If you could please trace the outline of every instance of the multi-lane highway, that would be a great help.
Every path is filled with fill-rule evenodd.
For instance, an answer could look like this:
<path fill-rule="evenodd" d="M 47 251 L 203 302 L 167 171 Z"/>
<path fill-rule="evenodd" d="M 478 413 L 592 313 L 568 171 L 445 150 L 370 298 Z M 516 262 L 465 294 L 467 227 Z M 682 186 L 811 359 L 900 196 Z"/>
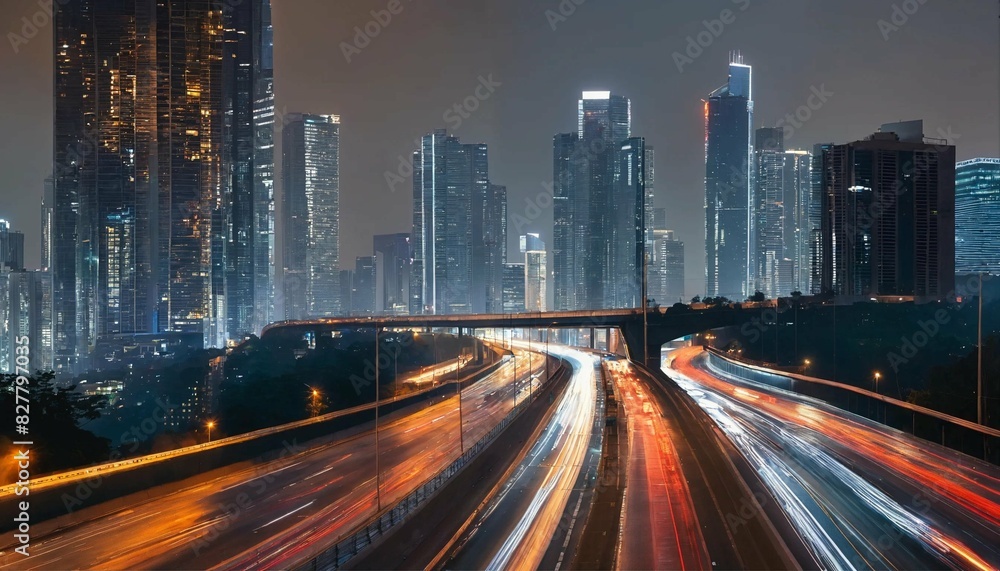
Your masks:
<path fill-rule="evenodd" d="M 575 516 L 579 516 L 579 489 L 575 490 L 578 500 L 571 506 L 569 501 L 582 475 L 593 468 L 599 458 L 599 450 L 590 450 L 594 428 L 598 394 L 595 373 L 596 357 L 571 349 L 552 346 L 550 352 L 569 361 L 574 368 L 574 373 L 553 414 L 540 436 L 510 478 L 486 508 L 475 519 L 466 535 L 459 542 L 456 555 L 444 565 L 449 568 L 472 569 L 537 569 L 552 547 L 557 551 L 576 525 Z M 555 568 L 564 563 L 565 553 L 555 553 Z"/>
<path fill-rule="evenodd" d="M 628 420 L 629 450 L 627 473 L 627 490 L 624 501 L 619 547 L 618 566 L 622 569 L 704 569 L 712 567 L 695 510 L 673 441 L 680 436 L 669 428 L 659 403 L 649 392 L 650 379 L 625 359 L 607 362 L 606 367 L 618 387 Z"/>
<path fill-rule="evenodd" d="M 1000 468 L 845 412 L 815 400 L 770 387 L 726 377 L 723 372 L 710 368 L 699 348 L 686 348 L 674 352 L 668 372 L 733 441 L 768 486 L 796 531 L 803 538 L 817 560 L 832 568 L 935 568 L 1000 569 Z"/>
<path fill-rule="evenodd" d="M 22 560 L 10 544 L 0 549 L 0 567 L 15 566 L 19 569 L 98 568 L 102 569 L 179 568 L 285 568 L 322 549 L 372 517 L 376 510 L 374 434 L 368 433 L 303 451 L 292 442 L 287 457 L 257 465 L 243 464 L 232 467 L 232 472 L 167 493 L 158 487 L 131 498 L 134 502 L 113 513 L 80 512 L 72 526 L 60 518 L 32 525 L 32 557 Z M 381 499 L 384 508 L 392 505 L 460 455 L 458 397 L 445 398 L 409 415 L 402 413 L 386 418 L 379 432 Z M 517 384 L 525 385 L 530 375 L 544 373 L 544 359 L 534 356 L 534 369 L 528 372 L 526 353 L 518 351 L 516 380 L 514 359 L 501 366 L 494 374 L 462 391 L 462 417 L 466 444 L 472 443 L 496 424 L 513 406 L 513 398 L 495 398 Z"/>

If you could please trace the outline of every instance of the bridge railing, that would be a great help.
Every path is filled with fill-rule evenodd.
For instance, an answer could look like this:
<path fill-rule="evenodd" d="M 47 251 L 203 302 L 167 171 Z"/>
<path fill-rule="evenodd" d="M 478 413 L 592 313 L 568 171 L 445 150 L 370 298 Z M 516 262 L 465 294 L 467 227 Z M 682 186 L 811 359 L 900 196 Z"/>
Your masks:
<path fill-rule="evenodd" d="M 710 368 L 738 379 L 759 383 L 811 397 L 858 415 L 983 460 L 1000 465 L 1000 430 L 980 425 L 970 421 L 854 386 L 799 374 L 774 370 L 735 359 L 714 348 L 708 348 L 707 359 Z"/>
<path fill-rule="evenodd" d="M 394 527 L 402 523 L 417 511 L 480 453 L 488 447 L 542 392 L 537 390 L 533 399 L 526 398 L 519 403 L 494 427 L 441 472 L 426 482 L 368 524 L 350 536 L 343 539 L 333 546 L 319 553 L 295 569 L 299 571 L 330 571 L 340 569 L 353 558 L 384 536 Z M 564 373 L 566 365 L 565 361 L 560 360 L 559 365 L 549 376 L 548 382 Z"/>

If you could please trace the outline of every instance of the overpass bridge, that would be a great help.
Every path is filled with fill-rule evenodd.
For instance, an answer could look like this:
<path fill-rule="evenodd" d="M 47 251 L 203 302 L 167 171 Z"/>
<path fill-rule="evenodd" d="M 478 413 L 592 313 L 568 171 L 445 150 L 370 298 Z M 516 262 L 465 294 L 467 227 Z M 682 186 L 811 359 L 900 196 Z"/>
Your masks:
<path fill-rule="evenodd" d="M 261 335 L 262 339 L 279 338 L 283 336 L 298 338 L 311 333 L 358 328 L 412 329 L 431 328 L 455 328 L 461 336 L 465 330 L 500 328 L 568 329 L 599 331 L 618 330 L 623 337 L 631 360 L 658 368 L 661 347 L 666 343 L 680 337 L 722 327 L 739 326 L 760 318 L 759 308 L 747 309 L 740 307 L 713 307 L 699 310 L 684 308 L 649 309 L 644 316 L 642 309 L 624 309 L 508 314 L 389 316 L 340 318 L 323 318 L 308 320 L 278 322 L 265 327 Z"/>

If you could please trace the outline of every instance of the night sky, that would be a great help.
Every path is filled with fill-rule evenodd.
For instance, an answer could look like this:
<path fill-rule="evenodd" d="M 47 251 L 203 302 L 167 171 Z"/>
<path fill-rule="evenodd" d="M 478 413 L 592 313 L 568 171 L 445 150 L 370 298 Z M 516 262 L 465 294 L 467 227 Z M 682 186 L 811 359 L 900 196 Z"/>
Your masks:
<path fill-rule="evenodd" d="M 755 127 L 770 126 L 808 101 L 814 87 L 832 94 L 785 144 L 808 149 L 816 142 L 848 142 L 871 134 L 881 123 L 922 118 L 928 137 L 950 137 L 960 159 L 1000 155 L 1000 46 L 996 0 L 574 0 L 562 1 L 576 11 L 551 25 L 545 11 L 559 12 L 558 0 L 401 0 L 402 10 L 348 64 L 341 47 L 373 18 L 369 11 L 387 8 L 389 0 L 274 0 L 277 107 L 281 112 L 333 113 L 342 115 L 341 147 L 342 265 L 353 268 L 354 256 L 371 254 L 373 233 L 410 232 L 411 198 L 409 178 L 392 189 L 385 179 L 414 148 L 414 139 L 435 128 L 452 127 L 444 112 L 474 93 L 483 76 L 501 84 L 454 132 L 465 142 L 489 143 L 491 180 L 508 186 L 510 215 L 532 220 L 525 227 L 510 224 L 510 247 L 515 250 L 517 232 L 538 231 L 550 242 L 551 208 L 536 216 L 526 199 L 536 200 L 552 179 L 552 135 L 576 129 L 576 101 L 582 90 L 609 90 L 632 98 L 634 132 L 656 147 L 657 204 L 668 208 L 668 222 L 686 243 L 688 296 L 704 292 L 704 137 L 701 99 L 725 82 L 729 50 L 740 50 L 754 71 Z M 28 235 L 27 264 L 39 263 L 39 206 L 43 181 L 51 169 L 51 25 L 46 25 L 15 54 L 8 33 L 21 33 L 22 19 L 39 13 L 38 0 L 1 0 L 0 28 L 6 39 L 0 47 L 0 123 L 4 132 L 0 140 L 0 215 Z M 689 37 L 709 36 L 704 20 L 717 20 L 726 8 L 733 12 L 717 37 L 680 72 L 672 54 L 686 51 Z M 892 24 L 894 3 L 898 29 L 880 28 L 879 20 Z"/>

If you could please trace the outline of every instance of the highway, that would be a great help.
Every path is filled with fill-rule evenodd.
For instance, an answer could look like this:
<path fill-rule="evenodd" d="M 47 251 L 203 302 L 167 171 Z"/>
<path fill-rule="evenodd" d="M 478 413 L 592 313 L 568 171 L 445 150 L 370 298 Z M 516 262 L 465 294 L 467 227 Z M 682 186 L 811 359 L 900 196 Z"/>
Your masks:
<path fill-rule="evenodd" d="M 77 513 L 79 524 L 67 525 L 63 517 L 32 525 L 32 556 L 26 560 L 13 552 L 13 543 L 0 548 L 0 567 L 23 569 L 150 569 L 205 569 L 213 567 L 240 569 L 285 568 L 324 548 L 374 516 L 376 511 L 374 434 L 370 432 L 306 450 L 291 443 L 291 455 L 259 465 L 239 464 L 229 473 L 171 492 L 156 487 L 134 497 L 135 502 L 120 510 L 102 515 L 98 507 Z M 458 395 L 438 400 L 420 411 L 386 417 L 379 433 L 383 508 L 389 507 L 460 456 Z M 472 443 L 496 424 L 513 406 L 513 399 L 490 397 L 510 390 L 515 384 L 513 358 L 493 374 L 461 392 L 466 443 Z M 525 353 L 515 349 L 518 381 L 524 386 L 529 375 Z M 544 358 L 534 358 L 534 374 L 544 373 Z"/>
<path fill-rule="evenodd" d="M 735 379 L 708 367 L 700 348 L 685 348 L 673 352 L 667 373 L 709 414 L 765 481 L 793 527 L 820 563 L 830 568 L 927 568 L 1000 569 L 1000 468 L 794 393 Z"/>
<path fill-rule="evenodd" d="M 687 484 L 673 440 L 680 437 L 666 422 L 659 402 L 650 394 L 648 378 L 627 360 L 608 361 L 605 366 L 618 388 L 628 420 L 629 459 L 617 564 L 620 569 L 706 569 L 712 566 Z"/>
<path fill-rule="evenodd" d="M 599 457 L 599 450 L 590 450 L 595 424 L 598 394 L 595 373 L 596 357 L 571 349 L 553 345 L 548 349 L 552 354 L 568 360 L 574 368 L 574 373 L 553 414 L 540 436 L 509 479 L 486 508 L 475 519 L 445 567 L 461 569 L 537 569 L 553 547 L 558 550 L 575 521 L 574 514 L 578 515 L 580 500 L 571 505 L 569 501 L 583 474 L 595 467 Z M 558 568 L 566 554 L 559 553 L 554 567 Z"/>

